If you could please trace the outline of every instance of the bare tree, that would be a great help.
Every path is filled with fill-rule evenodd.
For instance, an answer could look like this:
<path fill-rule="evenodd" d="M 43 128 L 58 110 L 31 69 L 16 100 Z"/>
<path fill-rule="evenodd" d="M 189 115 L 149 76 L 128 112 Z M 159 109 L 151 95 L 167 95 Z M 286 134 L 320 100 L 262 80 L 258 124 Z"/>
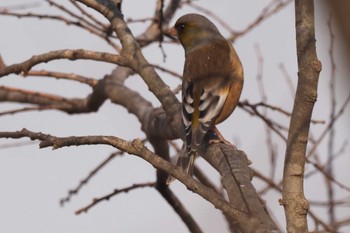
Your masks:
<path fill-rule="evenodd" d="M 318 79 L 322 66 L 316 54 L 314 2 L 310 0 L 295 0 L 296 57 L 298 65 L 298 78 L 293 110 L 289 111 L 268 102 L 268 97 L 262 80 L 264 59 L 269 59 L 261 55 L 260 47 L 256 46 L 258 65 L 257 78 L 261 100 L 257 104 L 245 99 L 240 102 L 240 109 L 264 123 L 272 170 L 268 176 L 253 167 L 245 152 L 220 143 L 205 145 L 205 151 L 201 156 L 217 171 L 221 178 L 221 188 L 200 168 L 195 166 L 193 178 L 170 162 L 172 153 L 179 153 L 181 144 L 176 140 L 182 137 L 182 124 L 180 110 L 180 103 L 177 97 L 178 87 L 171 88 L 164 81 L 159 72 L 166 73 L 177 78 L 181 77 L 181 71 L 174 71 L 167 67 L 150 63 L 145 57 L 143 51 L 152 44 L 158 44 L 164 57 L 172 55 L 165 52 L 164 48 L 177 42 L 165 34 L 176 13 L 181 11 L 181 7 L 189 7 L 210 17 L 231 34 L 227 38 L 234 42 L 260 26 L 264 21 L 287 7 L 292 1 L 272 0 L 248 26 L 241 30 L 233 30 L 230 25 L 213 12 L 202 7 L 194 1 L 157 0 L 153 17 L 144 19 L 126 19 L 123 13 L 123 1 L 101 0 L 92 0 L 66 1 L 62 6 L 59 1 L 47 0 L 48 4 L 59 11 L 59 15 L 45 14 L 31 10 L 33 6 L 25 4 L 0 8 L 1 17 L 14 16 L 24 20 L 30 18 L 63 22 L 69 26 L 74 26 L 90 33 L 106 43 L 110 47 L 110 52 L 93 51 L 82 49 L 70 49 L 54 50 L 36 55 L 19 63 L 7 64 L 5 53 L 0 55 L 0 78 L 18 75 L 25 77 L 37 76 L 78 82 L 91 88 L 91 92 L 84 98 L 72 98 L 65 96 L 27 90 L 6 85 L 0 86 L 0 101 L 18 103 L 20 108 L 0 112 L 1 117 L 30 111 L 57 110 L 71 115 L 97 112 L 108 99 L 114 104 L 122 107 L 139 120 L 146 138 L 129 141 L 120 137 L 104 135 L 60 137 L 23 128 L 16 131 L 0 131 L 0 138 L 40 140 L 39 147 L 58 149 L 65 147 L 91 145 L 108 145 L 118 150 L 99 164 L 73 189 L 59 202 L 64 206 L 98 173 L 111 161 L 119 155 L 126 153 L 139 157 L 156 168 L 156 179 L 150 182 L 140 183 L 117 189 L 101 197 L 93 199 L 91 203 L 77 210 L 76 214 L 87 212 L 99 203 L 119 194 L 145 187 L 152 187 L 157 190 L 182 220 L 190 232 L 203 232 L 202 228 L 166 182 L 168 175 L 175 177 L 191 191 L 202 197 L 222 212 L 231 232 L 282 232 L 285 227 L 288 232 L 308 232 L 310 222 L 314 222 L 315 232 L 339 232 L 349 225 L 350 216 L 336 217 L 337 209 L 350 202 L 334 195 L 335 186 L 339 187 L 349 195 L 350 188 L 337 179 L 334 172 L 336 152 L 334 146 L 334 131 L 337 120 L 342 117 L 350 99 L 350 93 L 340 106 L 336 108 L 336 97 L 333 87 L 330 120 L 324 127 L 323 133 L 316 137 L 310 132 L 310 125 L 324 123 L 324 121 L 312 119 L 313 108 L 317 98 Z M 86 77 L 77 73 L 70 73 L 65 71 L 37 70 L 36 66 L 59 59 L 68 60 L 89 60 L 112 64 L 115 68 L 103 77 Z M 328 200 L 320 202 L 308 201 L 304 189 L 305 179 L 314 175 L 321 175 L 328 190 Z M 281 227 L 263 201 L 265 192 L 274 190 L 283 197 L 278 201 L 285 208 L 286 226 Z M 133 75 L 139 76 L 162 106 L 156 108 L 143 94 L 129 87 L 125 82 Z M 276 177 L 276 147 L 274 136 L 286 145 L 283 177 Z M 326 164 L 322 163 L 318 149 L 325 136 L 329 136 L 329 158 Z M 330 218 L 325 220 L 313 210 L 312 205 L 329 207 Z M 268 114 L 269 110 L 285 116 L 290 120 L 289 126 L 284 125 Z M 145 28 L 142 34 L 135 36 L 129 25 L 140 21 Z M 293 93 L 294 89 L 290 76 L 282 64 L 280 67 Z M 263 182 L 265 188 L 259 191 L 252 184 L 253 177 Z M 310 163 L 314 169 L 306 174 L 304 167 Z M 329 25 L 330 35 L 333 35 L 331 23 Z M 339 154 L 344 153 L 345 144 L 340 150 Z M 333 71 L 335 70 L 334 58 L 332 59 Z M 146 143 L 152 144 L 152 149 L 147 147 Z M 330 57 L 334 56 L 331 46 Z"/>

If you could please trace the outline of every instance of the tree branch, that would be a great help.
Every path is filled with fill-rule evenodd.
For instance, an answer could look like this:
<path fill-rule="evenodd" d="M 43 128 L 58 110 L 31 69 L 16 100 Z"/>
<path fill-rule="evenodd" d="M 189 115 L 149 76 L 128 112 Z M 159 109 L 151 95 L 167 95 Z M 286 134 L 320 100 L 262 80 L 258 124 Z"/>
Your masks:
<path fill-rule="evenodd" d="M 76 211 L 75 214 L 80 215 L 78 214 L 85 213 L 90 209 L 100 202 L 104 201 L 108 201 L 112 197 L 124 192 L 126 193 L 132 190 L 133 190 L 146 187 L 153 187 L 155 186 L 155 182 L 149 182 L 147 183 L 135 184 L 131 186 L 124 188 L 120 189 L 116 189 L 111 193 L 99 198 L 94 198 L 92 202 L 88 205 Z"/>
<path fill-rule="evenodd" d="M 283 179 L 283 198 L 282 203 L 284 207 L 287 224 L 287 231 L 293 233 L 308 232 L 307 217 L 308 203 L 304 196 L 304 191 L 303 187 L 306 150 L 313 107 L 317 97 L 317 89 L 319 73 L 321 70 L 321 63 L 317 58 L 315 46 L 314 9 L 313 0 L 296 0 L 295 3 L 297 52 L 298 56 L 298 82 L 295 100 L 290 123 L 285 159 Z"/>
<path fill-rule="evenodd" d="M 78 0 L 87 6 L 92 8 L 104 15 L 110 22 L 113 29 L 120 40 L 122 47 L 121 55 L 127 60 L 127 62 L 134 71 L 140 75 L 147 85 L 150 91 L 157 97 L 166 113 L 167 118 L 178 137 L 184 135 L 182 126 L 180 110 L 180 103 L 169 87 L 164 83 L 155 71 L 153 66 L 145 59 L 140 49 L 140 47 L 124 20 L 122 15 L 117 5 L 113 1 L 107 0 Z"/>
<path fill-rule="evenodd" d="M 134 139 L 131 143 L 119 138 L 111 136 L 105 136 L 65 137 L 56 137 L 48 134 L 32 132 L 23 128 L 21 131 L 11 132 L 0 132 L 0 138 L 19 138 L 28 137 L 32 140 L 40 140 L 40 148 L 52 147 L 54 149 L 71 146 L 90 145 L 97 145 L 99 144 L 110 145 L 118 149 L 142 158 L 151 164 L 156 168 L 165 171 L 183 183 L 190 190 L 198 194 L 211 203 L 225 214 L 231 217 L 235 221 L 244 223 L 250 229 L 260 229 L 255 232 L 271 232 L 261 227 L 265 224 L 254 217 L 248 215 L 234 208 L 213 190 L 208 188 L 182 171 L 182 169 L 168 162 L 155 154 L 146 147 L 145 147 L 140 139 Z"/>
<path fill-rule="evenodd" d="M 112 54 L 94 51 L 85 50 L 81 49 L 75 50 L 66 49 L 64 50 L 58 50 L 34 56 L 31 58 L 21 63 L 10 65 L 0 69 L 0 77 L 11 74 L 15 73 L 16 74 L 20 74 L 25 76 L 32 67 L 41 63 L 46 63 L 53 60 L 64 59 L 75 60 L 82 59 L 86 59 L 98 61 L 107 62 L 124 66 L 128 66 L 126 59 L 119 55 Z"/>
<path fill-rule="evenodd" d="M 82 188 L 85 185 L 103 168 L 113 159 L 117 156 L 120 156 L 124 154 L 124 152 L 123 151 L 119 151 L 111 154 L 105 159 L 95 168 L 91 171 L 89 173 L 84 179 L 80 181 L 78 185 L 74 188 L 69 190 L 67 194 L 64 198 L 61 198 L 59 202 L 61 206 L 63 206 L 70 201 L 73 196 L 78 194 L 78 193 Z"/>
<path fill-rule="evenodd" d="M 227 145 L 219 143 L 221 144 L 210 145 L 202 157 L 210 163 L 220 174 L 222 178 L 222 182 L 231 204 L 237 209 L 246 213 L 250 216 L 258 219 L 260 223 L 247 226 L 245 222 L 236 222 L 236 224 L 242 232 L 256 232 L 258 228 L 263 232 L 280 232 L 278 228 L 267 213 L 257 194 L 255 189 L 251 183 L 252 172 L 248 167 L 249 161 L 246 155 L 243 151 L 237 150 Z"/>

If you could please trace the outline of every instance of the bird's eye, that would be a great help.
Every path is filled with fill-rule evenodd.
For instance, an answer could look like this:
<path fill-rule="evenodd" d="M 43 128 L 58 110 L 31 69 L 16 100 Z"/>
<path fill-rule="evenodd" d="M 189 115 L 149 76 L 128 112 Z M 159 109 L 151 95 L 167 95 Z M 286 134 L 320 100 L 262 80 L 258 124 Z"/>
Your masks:
<path fill-rule="evenodd" d="M 180 31 L 184 30 L 185 26 L 185 24 L 180 24 L 176 26 L 177 30 Z"/>

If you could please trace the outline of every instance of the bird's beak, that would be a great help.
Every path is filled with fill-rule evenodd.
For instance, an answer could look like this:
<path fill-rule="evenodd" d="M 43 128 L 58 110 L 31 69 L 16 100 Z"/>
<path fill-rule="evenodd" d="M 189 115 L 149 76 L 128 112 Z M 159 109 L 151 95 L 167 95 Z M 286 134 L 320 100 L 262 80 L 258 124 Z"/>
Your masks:
<path fill-rule="evenodd" d="M 177 38 L 178 37 L 177 32 L 175 28 L 176 27 L 172 27 L 168 29 L 167 34 L 172 37 Z"/>

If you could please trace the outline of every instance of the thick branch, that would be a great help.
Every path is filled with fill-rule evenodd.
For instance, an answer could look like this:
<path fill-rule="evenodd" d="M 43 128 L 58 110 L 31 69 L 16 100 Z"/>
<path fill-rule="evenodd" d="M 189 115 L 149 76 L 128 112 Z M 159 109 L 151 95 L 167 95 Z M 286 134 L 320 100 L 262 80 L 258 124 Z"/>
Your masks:
<path fill-rule="evenodd" d="M 110 22 L 113 29 L 116 33 L 121 42 L 122 46 L 121 55 L 125 57 L 133 70 L 140 75 L 147 85 L 149 89 L 158 99 L 161 103 L 166 113 L 167 118 L 179 138 L 183 133 L 180 112 L 180 103 L 170 89 L 161 79 L 155 71 L 153 66 L 148 63 L 141 52 L 140 47 L 124 20 L 122 15 L 117 5 L 113 1 L 107 0 L 78 0 L 82 3 L 94 9 L 104 15 Z"/>
<path fill-rule="evenodd" d="M 32 140 L 41 140 L 40 148 L 52 147 L 55 149 L 71 146 L 90 145 L 94 145 L 101 144 L 110 145 L 118 149 L 142 158 L 150 163 L 156 168 L 165 171 L 183 183 L 191 190 L 198 194 L 213 204 L 217 208 L 221 210 L 225 214 L 231 217 L 234 221 L 243 222 L 254 225 L 259 222 L 256 218 L 250 217 L 246 214 L 234 208 L 212 189 L 209 189 L 204 185 L 194 179 L 189 175 L 183 172 L 182 169 L 161 158 L 144 146 L 140 139 L 135 139 L 131 143 L 119 138 L 111 136 L 96 136 L 74 137 L 55 137 L 48 134 L 37 133 L 25 129 L 15 132 L 0 132 L 0 138 L 21 138 L 28 137 Z M 259 230 L 258 232 L 268 232 Z"/>
<path fill-rule="evenodd" d="M 248 167 L 249 161 L 243 151 L 237 150 L 225 144 L 215 144 L 210 146 L 202 156 L 205 159 L 221 174 L 223 185 L 227 193 L 230 203 L 236 208 L 244 212 L 258 220 L 258 222 L 248 224 L 245 222 L 237 222 L 236 224 L 242 232 L 280 232 L 266 211 L 264 205 L 260 200 L 251 182 L 252 171 Z"/>
<path fill-rule="evenodd" d="M 39 105 L 36 107 L 27 107 L 16 110 L 5 112 L 0 113 L 2 115 L 9 114 L 13 114 L 19 112 L 34 110 L 45 110 L 54 109 L 62 111 L 71 114 L 91 112 L 97 111 L 100 106 L 105 101 L 106 97 L 104 93 L 101 89 L 101 84 L 103 80 L 93 87 L 94 92 L 85 98 L 66 98 L 50 94 L 43 93 L 30 91 L 14 88 L 0 86 L 0 101 L 4 102 L 5 101 L 23 103 Z"/>
<path fill-rule="evenodd" d="M 299 72 L 298 73 L 298 82 L 295 100 L 290 123 L 284 167 L 283 182 L 283 198 L 282 203 L 284 207 L 287 223 L 287 231 L 294 233 L 308 232 L 307 218 L 306 217 L 309 206 L 307 201 L 304 196 L 303 182 L 304 180 L 304 172 L 306 149 L 313 107 L 317 97 L 317 89 L 319 73 L 321 70 L 321 63 L 317 58 L 315 44 L 314 11 L 313 0 L 295 0 L 296 27 L 298 63 Z"/>
<path fill-rule="evenodd" d="M 154 15 L 154 19 L 145 32 L 138 36 L 137 39 L 138 42 L 141 47 L 145 46 L 151 43 L 160 38 L 164 30 L 168 29 L 168 24 L 170 20 L 171 20 L 179 6 L 180 0 L 171 0 L 168 5 L 166 9 L 162 15 L 164 17 L 161 17 L 159 9 L 156 9 L 156 11 Z M 159 25 L 160 23 L 161 21 L 161 25 Z"/>

